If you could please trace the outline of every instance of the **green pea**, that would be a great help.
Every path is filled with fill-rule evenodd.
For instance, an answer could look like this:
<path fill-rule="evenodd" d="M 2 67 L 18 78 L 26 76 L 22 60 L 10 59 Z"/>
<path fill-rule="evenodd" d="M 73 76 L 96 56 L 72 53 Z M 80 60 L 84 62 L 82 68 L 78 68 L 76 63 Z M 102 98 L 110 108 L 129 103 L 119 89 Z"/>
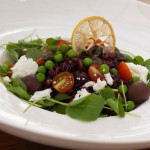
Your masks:
<path fill-rule="evenodd" d="M 109 66 L 105 64 L 102 64 L 99 69 L 99 70 L 102 74 L 106 74 L 109 73 Z"/>
<path fill-rule="evenodd" d="M 134 77 L 132 77 L 132 82 L 134 83 L 140 81 L 140 77 L 136 76 Z"/>
<path fill-rule="evenodd" d="M 70 49 L 72 50 L 67 51 L 67 56 L 68 58 L 72 58 L 76 56 L 77 54 L 75 50 L 74 49 Z"/>
<path fill-rule="evenodd" d="M 54 55 L 54 61 L 58 63 L 63 61 L 63 57 L 62 53 L 58 53 Z"/>
<path fill-rule="evenodd" d="M 83 64 L 86 66 L 90 66 L 93 62 L 91 58 L 86 58 L 83 60 Z"/>
<path fill-rule="evenodd" d="M 116 68 L 112 68 L 111 70 L 113 74 L 118 75 L 118 70 Z"/>
<path fill-rule="evenodd" d="M 47 62 L 46 60 L 45 66 L 47 69 L 54 68 L 55 64 L 53 61 L 49 60 Z"/>
<path fill-rule="evenodd" d="M 128 92 L 127 91 L 127 86 L 124 85 L 120 85 L 118 88 L 119 91 L 122 95 L 124 90 L 124 93 Z"/>
<path fill-rule="evenodd" d="M 128 112 L 134 109 L 135 107 L 135 105 L 133 101 L 127 101 L 127 110 Z"/>
<path fill-rule="evenodd" d="M 137 64 L 142 64 L 144 61 L 144 59 L 140 56 L 135 56 L 134 59 Z"/>
<path fill-rule="evenodd" d="M 57 48 L 57 46 L 55 44 L 51 44 L 49 47 L 51 51 L 55 52 Z"/>
<path fill-rule="evenodd" d="M 68 45 L 64 44 L 62 44 L 60 48 L 60 51 L 63 53 L 67 51 L 68 51 L 69 48 Z"/>
<path fill-rule="evenodd" d="M 45 66 L 39 66 L 38 68 L 38 72 L 41 73 L 45 74 L 46 73 L 46 69 Z"/>
<path fill-rule="evenodd" d="M 45 78 L 45 74 L 41 73 L 37 73 L 36 76 L 36 77 L 39 82 L 43 82 L 44 81 L 46 77 Z"/>

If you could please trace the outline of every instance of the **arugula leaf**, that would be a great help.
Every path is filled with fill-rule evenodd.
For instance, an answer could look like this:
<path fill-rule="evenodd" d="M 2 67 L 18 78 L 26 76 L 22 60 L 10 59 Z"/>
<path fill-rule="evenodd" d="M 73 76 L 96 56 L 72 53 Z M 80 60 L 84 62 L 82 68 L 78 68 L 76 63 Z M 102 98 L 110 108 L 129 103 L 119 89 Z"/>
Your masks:
<path fill-rule="evenodd" d="M 100 93 L 102 97 L 106 100 L 110 98 L 111 98 L 115 97 L 113 98 L 117 97 L 115 96 L 115 92 L 110 88 L 105 88 L 101 90 Z"/>
<path fill-rule="evenodd" d="M 75 101 L 79 101 L 79 103 L 77 102 L 72 102 L 67 106 L 66 111 L 67 115 L 71 117 L 72 118 L 81 120 L 86 121 L 91 121 L 96 120 L 99 116 L 104 106 L 105 100 L 100 96 L 95 94 L 91 94 L 78 100 Z"/>
<path fill-rule="evenodd" d="M 30 95 L 23 89 L 20 87 L 15 87 L 11 86 L 6 88 L 11 92 L 15 94 L 21 98 L 26 99 L 24 100 L 29 100 L 30 99 Z"/>
<path fill-rule="evenodd" d="M 60 101 L 64 100 L 71 99 L 71 96 L 66 95 L 68 94 L 59 93 L 53 98 L 56 100 Z"/>
<path fill-rule="evenodd" d="M 111 98 L 110 98 L 108 99 L 107 99 L 106 103 L 109 107 L 113 109 L 113 110 L 118 116 L 123 117 L 125 116 L 125 112 L 123 107 L 119 100 Z"/>

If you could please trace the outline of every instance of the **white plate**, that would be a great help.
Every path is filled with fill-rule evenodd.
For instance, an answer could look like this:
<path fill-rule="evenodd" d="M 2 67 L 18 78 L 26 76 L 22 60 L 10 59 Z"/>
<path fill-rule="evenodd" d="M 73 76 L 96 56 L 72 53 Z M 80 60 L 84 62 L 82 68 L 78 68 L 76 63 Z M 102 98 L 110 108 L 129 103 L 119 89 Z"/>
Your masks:
<path fill-rule="evenodd" d="M 150 13 L 149 5 L 143 5 L 132 0 L 124 0 L 120 2 L 119 0 L 110 1 L 106 0 L 102 0 L 98 1 L 94 0 L 78 1 L 80 0 L 73 1 L 65 0 L 61 1 L 35 0 L 30 1 L 28 0 L 2 0 L 0 7 L 0 22 L 1 26 L 0 31 L 0 44 L 10 41 L 16 41 L 23 38 L 31 33 L 35 28 L 37 35 L 43 38 L 53 36 L 70 37 L 72 30 L 77 22 L 81 19 L 90 15 L 100 15 L 105 17 L 110 20 L 115 29 L 117 41 L 117 46 L 122 49 L 128 50 L 138 55 L 141 55 L 146 58 L 150 58 L 150 47 L 149 43 L 150 35 L 150 22 L 148 13 Z M 23 111 L 29 105 L 6 90 L 6 88 L 0 83 L 0 129 L 4 131 L 29 140 L 44 144 L 69 148 L 88 149 L 133 149 L 146 148 L 150 147 L 150 99 L 132 112 L 141 116 L 137 117 L 129 115 L 122 119 L 115 117 L 102 118 L 92 122 L 82 122 L 72 119 L 67 116 L 46 111 L 32 106 L 25 114 Z M 6 58 L 5 54 L 1 49 L 0 54 L 0 61 L 3 62 Z"/>

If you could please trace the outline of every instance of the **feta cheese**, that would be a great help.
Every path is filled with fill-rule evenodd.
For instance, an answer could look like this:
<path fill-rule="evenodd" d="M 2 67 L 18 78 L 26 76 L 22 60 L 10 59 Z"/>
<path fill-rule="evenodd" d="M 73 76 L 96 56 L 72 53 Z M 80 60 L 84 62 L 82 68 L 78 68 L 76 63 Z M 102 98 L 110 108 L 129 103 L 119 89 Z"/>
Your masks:
<path fill-rule="evenodd" d="M 88 87 L 94 87 L 92 86 L 96 83 L 93 81 L 88 81 L 90 82 L 87 82 L 82 86 L 87 88 Z"/>
<path fill-rule="evenodd" d="M 45 97 L 50 98 L 51 97 L 50 94 L 52 91 L 51 89 L 47 89 L 40 91 L 36 91 L 31 97 L 29 101 L 33 101 L 38 100 Z"/>
<path fill-rule="evenodd" d="M 90 94 L 84 87 L 83 89 L 82 89 L 78 91 L 77 92 L 77 93 L 74 98 L 73 100 L 76 100 L 86 96 Z"/>
<path fill-rule="evenodd" d="M 97 92 L 104 88 L 105 88 L 105 87 L 107 84 L 105 80 L 101 81 L 99 77 L 97 80 L 97 81 L 93 86 L 93 90 Z"/>
<path fill-rule="evenodd" d="M 107 84 L 105 80 L 101 81 L 100 78 L 98 78 L 96 84 L 94 81 L 90 81 L 84 84 L 83 87 L 87 88 L 88 87 L 93 87 L 93 90 L 97 92 L 104 88 L 105 88 L 105 87 Z"/>
<path fill-rule="evenodd" d="M 7 82 L 11 82 L 11 80 L 8 76 L 4 76 L 6 77 L 3 77 L 3 80 Z"/>
<path fill-rule="evenodd" d="M 137 65 L 133 63 L 126 63 L 131 72 L 133 78 L 134 77 L 136 76 L 140 78 L 140 80 L 146 83 L 147 83 L 147 77 L 149 70 L 145 67 L 137 64 Z"/>
<path fill-rule="evenodd" d="M 114 82 L 110 74 L 111 73 L 106 73 L 108 74 L 104 74 L 105 79 L 108 84 L 109 85 L 113 85 L 113 81 Z"/>
<path fill-rule="evenodd" d="M 24 55 L 25 56 L 21 56 L 17 63 L 16 63 L 12 69 L 12 78 L 17 78 L 17 77 L 21 78 L 26 76 L 31 75 L 36 73 L 38 69 L 38 65 L 35 61 L 34 62 L 32 58 L 28 58 Z"/>

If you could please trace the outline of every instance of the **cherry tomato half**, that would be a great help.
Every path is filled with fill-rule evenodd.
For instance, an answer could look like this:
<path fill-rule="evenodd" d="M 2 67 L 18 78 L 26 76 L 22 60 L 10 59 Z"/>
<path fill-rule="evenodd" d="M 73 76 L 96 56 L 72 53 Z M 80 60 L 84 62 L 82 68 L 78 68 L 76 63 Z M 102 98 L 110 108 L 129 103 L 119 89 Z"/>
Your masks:
<path fill-rule="evenodd" d="M 97 82 L 97 80 L 98 78 L 103 79 L 104 79 L 104 77 L 100 72 L 99 70 L 100 64 L 93 64 L 89 67 L 88 72 L 88 74 L 91 80 L 95 82 Z"/>
<path fill-rule="evenodd" d="M 124 63 L 123 61 L 119 63 L 118 68 L 118 73 L 121 79 L 126 80 L 124 81 L 128 81 L 131 80 L 132 76 L 132 75 L 128 67 L 125 62 Z"/>
<path fill-rule="evenodd" d="M 54 78 L 52 83 L 54 88 L 55 88 L 57 92 L 62 93 L 67 93 L 68 92 L 73 88 L 74 84 L 74 77 L 72 73 L 65 71 L 66 72 L 62 72 L 56 75 Z"/>
<path fill-rule="evenodd" d="M 57 50 L 59 50 L 61 46 L 61 45 L 65 44 L 69 46 L 67 41 L 61 39 L 61 40 L 58 41 L 57 46 Z"/>

